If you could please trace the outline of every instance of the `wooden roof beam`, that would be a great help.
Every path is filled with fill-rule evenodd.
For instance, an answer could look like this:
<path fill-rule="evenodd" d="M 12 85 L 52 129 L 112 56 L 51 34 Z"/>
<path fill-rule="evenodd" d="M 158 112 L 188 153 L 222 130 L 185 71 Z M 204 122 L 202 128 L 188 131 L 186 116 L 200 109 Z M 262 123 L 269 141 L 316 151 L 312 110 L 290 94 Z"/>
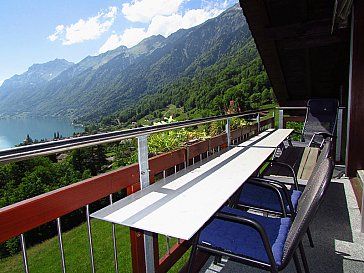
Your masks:
<path fill-rule="evenodd" d="M 328 33 L 329 34 L 325 33 L 326 34 L 308 35 L 304 35 L 297 38 L 288 39 L 280 40 L 279 42 L 279 46 L 280 50 L 292 50 L 322 47 L 331 45 L 336 44 L 345 43 L 347 42 L 347 38 L 345 34 L 338 35 L 332 36 Z"/>
<path fill-rule="evenodd" d="M 273 27 L 269 27 L 265 28 L 265 35 L 270 38 L 274 40 L 279 40 L 291 38 L 295 38 L 303 36 L 309 36 L 319 34 L 326 34 L 331 35 L 331 19 L 326 20 L 317 20 L 288 25 Z"/>

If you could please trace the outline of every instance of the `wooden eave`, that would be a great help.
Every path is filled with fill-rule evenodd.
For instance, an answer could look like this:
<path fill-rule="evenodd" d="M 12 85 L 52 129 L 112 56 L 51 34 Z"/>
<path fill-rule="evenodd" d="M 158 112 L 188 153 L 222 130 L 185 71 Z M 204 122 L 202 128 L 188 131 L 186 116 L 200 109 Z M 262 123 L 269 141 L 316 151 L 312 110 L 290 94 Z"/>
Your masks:
<path fill-rule="evenodd" d="M 289 0 L 240 0 L 241 6 L 266 69 L 275 94 L 280 105 L 297 104 L 297 100 L 302 103 L 308 99 L 315 97 L 342 97 L 342 92 L 347 90 L 348 76 L 349 47 L 348 29 L 337 29 L 331 34 L 332 28 L 333 1 L 324 0 L 320 1 L 304 0 L 293 1 Z"/>

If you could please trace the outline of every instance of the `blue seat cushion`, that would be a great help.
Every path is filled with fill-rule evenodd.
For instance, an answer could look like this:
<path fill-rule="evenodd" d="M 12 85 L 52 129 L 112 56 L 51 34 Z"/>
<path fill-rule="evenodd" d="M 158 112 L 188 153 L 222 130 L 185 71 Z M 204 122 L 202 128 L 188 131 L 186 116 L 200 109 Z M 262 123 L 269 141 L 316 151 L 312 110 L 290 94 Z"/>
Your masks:
<path fill-rule="evenodd" d="M 251 258 L 263 262 L 269 263 L 268 257 L 265 250 L 263 243 L 259 234 L 255 229 L 249 226 L 216 218 L 203 229 L 200 234 L 199 243 L 213 248 L 226 251 L 235 254 Z M 284 246 L 291 223 L 290 218 L 271 218 L 253 214 L 229 207 L 225 207 L 220 211 L 227 213 L 242 216 L 259 222 L 265 228 L 270 243 L 273 255 L 277 266 L 281 266 L 282 262 Z"/>
<path fill-rule="evenodd" d="M 270 188 L 265 187 L 257 185 L 252 183 L 246 182 L 243 187 L 239 199 L 239 203 L 246 206 L 265 209 L 278 212 L 282 211 L 278 195 Z M 293 207 L 296 211 L 297 204 L 299 199 L 302 194 L 301 191 L 290 189 L 289 193 Z M 291 213 L 288 204 L 285 194 L 281 191 L 284 203 L 286 207 L 286 212 Z"/>

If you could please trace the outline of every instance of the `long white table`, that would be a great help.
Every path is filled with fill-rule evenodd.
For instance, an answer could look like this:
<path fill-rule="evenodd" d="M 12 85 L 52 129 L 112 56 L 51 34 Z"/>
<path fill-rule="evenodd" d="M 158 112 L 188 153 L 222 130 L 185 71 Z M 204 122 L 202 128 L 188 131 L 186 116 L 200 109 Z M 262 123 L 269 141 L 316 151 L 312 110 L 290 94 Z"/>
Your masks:
<path fill-rule="evenodd" d="M 294 130 L 288 129 L 271 130 L 264 132 L 253 138 L 230 149 L 226 152 L 214 157 L 206 162 L 199 163 L 164 179 L 109 206 L 91 214 L 91 217 L 151 232 L 187 240 L 191 238 L 209 219 L 239 188 L 275 150 L 275 148 Z"/>

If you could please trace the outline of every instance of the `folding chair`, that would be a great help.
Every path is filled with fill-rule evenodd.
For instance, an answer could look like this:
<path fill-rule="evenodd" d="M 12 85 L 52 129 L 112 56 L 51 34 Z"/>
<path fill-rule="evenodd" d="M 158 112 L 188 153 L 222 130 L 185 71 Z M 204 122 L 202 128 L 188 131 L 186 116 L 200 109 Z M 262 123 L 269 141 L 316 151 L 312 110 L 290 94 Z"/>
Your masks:
<path fill-rule="evenodd" d="M 298 173 L 300 169 L 301 163 L 313 157 L 317 156 L 317 150 L 323 148 L 325 140 L 335 138 L 335 131 L 337 120 L 338 107 L 339 105 L 338 100 L 334 99 L 312 99 L 307 102 L 307 108 L 304 126 L 302 132 L 293 132 L 299 135 L 300 141 L 294 141 L 290 139 L 281 147 L 281 151 L 277 153 L 274 161 L 289 165 L 295 172 L 299 184 L 305 184 L 309 174 L 305 173 Z M 271 165 L 265 171 L 265 175 L 287 176 L 292 178 L 292 172 L 291 170 L 276 163 Z"/>
<path fill-rule="evenodd" d="M 197 250 L 206 251 L 214 255 L 221 256 L 227 256 L 231 259 L 245 264 L 263 269 L 272 272 L 278 272 L 284 269 L 293 258 L 297 272 L 302 273 L 297 253 L 298 248 L 300 251 L 305 271 L 309 272 L 308 264 L 305 255 L 301 241 L 309 225 L 317 211 L 332 176 L 333 166 L 331 159 L 325 159 L 320 166 L 320 170 L 315 175 L 315 179 L 319 183 L 314 183 L 309 188 L 309 192 L 299 204 L 294 222 L 291 218 L 286 217 L 282 218 L 273 218 L 265 217 L 229 207 L 224 207 L 218 212 L 212 218 L 195 236 L 188 266 L 188 272 L 192 272 L 192 268 Z"/>
<path fill-rule="evenodd" d="M 307 102 L 307 109 L 306 116 L 303 129 L 300 135 L 300 142 L 291 142 L 292 145 L 298 147 L 322 147 L 324 140 L 328 137 L 334 138 L 335 134 L 335 130 L 336 126 L 339 103 L 337 99 L 312 99 Z"/>
<path fill-rule="evenodd" d="M 259 176 L 265 178 L 277 180 L 285 184 L 294 184 L 297 190 L 299 186 L 304 186 L 308 183 L 307 174 L 305 178 L 299 177 L 297 165 L 293 166 L 286 162 L 282 162 L 280 158 L 275 159 L 267 161 L 267 162 L 271 163 L 260 172 Z M 331 137 L 329 137 L 321 144 L 322 148 L 319 152 L 315 166 L 319 164 L 325 157 L 331 156 L 332 152 L 333 142 Z M 293 160 L 296 161 L 300 161 L 302 156 L 303 152 L 299 154 L 292 155 L 293 159 L 295 156 L 298 157 Z M 301 149 L 305 149 L 301 147 L 290 147 L 287 149 Z M 316 170 L 314 168 L 312 171 Z"/>

